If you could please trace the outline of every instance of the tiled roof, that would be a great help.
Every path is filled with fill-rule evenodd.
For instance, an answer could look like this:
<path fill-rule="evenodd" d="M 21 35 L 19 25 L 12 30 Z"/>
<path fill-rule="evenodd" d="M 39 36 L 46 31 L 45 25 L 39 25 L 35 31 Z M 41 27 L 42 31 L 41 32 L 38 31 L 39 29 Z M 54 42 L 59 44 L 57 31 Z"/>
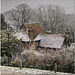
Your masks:
<path fill-rule="evenodd" d="M 30 23 L 32 24 L 27 23 L 29 24 L 24 24 L 27 29 L 30 29 L 31 26 L 33 30 L 33 38 L 35 39 L 36 38 L 38 34 L 43 33 L 44 33 L 43 29 L 41 28 L 39 23 Z"/>

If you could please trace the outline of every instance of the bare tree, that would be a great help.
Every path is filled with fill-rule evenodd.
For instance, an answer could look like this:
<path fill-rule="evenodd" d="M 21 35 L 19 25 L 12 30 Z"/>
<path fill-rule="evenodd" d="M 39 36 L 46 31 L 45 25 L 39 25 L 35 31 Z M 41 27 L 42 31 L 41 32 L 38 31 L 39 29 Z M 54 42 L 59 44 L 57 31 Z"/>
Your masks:
<path fill-rule="evenodd" d="M 15 22 L 18 26 L 24 24 L 24 23 L 28 23 L 30 18 L 31 18 L 31 10 L 29 6 L 30 5 L 25 4 L 21 4 L 19 5 L 14 9 L 11 10 L 9 16 L 10 14 L 9 18 L 12 22 L 13 21 L 14 24 Z"/>
<path fill-rule="evenodd" d="M 40 6 L 37 10 L 36 14 L 37 14 L 38 21 L 43 25 L 41 26 L 45 29 L 43 30 L 46 30 L 48 26 L 48 17 L 46 9 L 44 6 Z"/>
<path fill-rule="evenodd" d="M 58 6 L 51 5 L 43 6 L 43 5 L 39 7 L 38 10 L 37 14 L 38 20 L 42 25 L 45 29 L 45 30 L 49 28 L 50 28 L 53 33 L 58 32 L 62 32 L 64 28 L 63 28 L 65 24 L 68 20 L 65 16 L 64 8 L 63 10 L 62 8 Z"/>

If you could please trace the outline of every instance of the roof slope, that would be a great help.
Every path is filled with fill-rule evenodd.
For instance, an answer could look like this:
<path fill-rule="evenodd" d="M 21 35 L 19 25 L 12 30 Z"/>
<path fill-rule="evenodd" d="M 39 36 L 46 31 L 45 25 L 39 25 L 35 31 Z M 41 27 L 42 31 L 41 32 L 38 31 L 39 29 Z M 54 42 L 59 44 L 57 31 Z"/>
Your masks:
<path fill-rule="evenodd" d="M 22 40 L 23 41 L 28 42 L 29 40 L 29 36 L 24 32 L 17 31 L 17 32 L 12 35 L 18 37 L 16 38 L 20 40 L 21 38 Z"/>
<path fill-rule="evenodd" d="M 46 35 L 41 35 L 40 39 L 41 38 L 40 46 L 43 47 L 55 48 L 60 49 L 62 46 L 65 38 L 57 34 L 44 34 Z"/>
<path fill-rule="evenodd" d="M 39 34 L 34 40 L 34 41 L 38 41 L 41 40 L 41 34 Z"/>
<path fill-rule="evenodd" d="M 30 26 L 32 26 L 32 30 L 33 29 L 39 34 L 40 33 L 44 33 L 43 29 L 41 28 L 39 23 L 30 23 L 32 24 L 27 23 L 29 24 L 24 24 L 26 28 L 30 29 Z"/>
<path fill-rule="evenodd" d="M 27 29 L 30 29 L 31 26 L 32 28 L 34 31 L 33 30 L 33 34 L 34 40 L 36 38 L 38 34 L 43 33 L 44 33 L 43 29 L 41 28 L 39 23 L 30 23 L 32 24 L 27 23 L 29 24 L 24 24 Z"/>

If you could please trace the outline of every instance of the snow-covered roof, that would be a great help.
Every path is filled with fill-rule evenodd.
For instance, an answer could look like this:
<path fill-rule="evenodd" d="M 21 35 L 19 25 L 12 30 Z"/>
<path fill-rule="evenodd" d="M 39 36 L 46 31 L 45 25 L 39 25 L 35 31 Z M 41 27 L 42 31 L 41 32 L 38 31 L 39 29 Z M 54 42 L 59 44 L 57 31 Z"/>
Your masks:
<path fill-rule="evenodd" d="M 40 34 L 33 40 L 36 41 L 41 40 L 41 34 Z"/>
<path fill-rule="evenodd" d="M 40 46 L 43 47 L 55 48 L 60 49 L 62 46 L 65 38 L 57 34 L 46 34 L 44 35 L 39 36 L 41 37 L 41 39 Z"/>
<path fill-rule="evenodd" d="M 29 36 L 24 32 L 20 32 L 18 31 L 14 34 L 12 35 L 18 37 L 16 38 L 20 40 L 21 38 L 22 40 L 23 41 L 28 42 L 29 40 Z"/>

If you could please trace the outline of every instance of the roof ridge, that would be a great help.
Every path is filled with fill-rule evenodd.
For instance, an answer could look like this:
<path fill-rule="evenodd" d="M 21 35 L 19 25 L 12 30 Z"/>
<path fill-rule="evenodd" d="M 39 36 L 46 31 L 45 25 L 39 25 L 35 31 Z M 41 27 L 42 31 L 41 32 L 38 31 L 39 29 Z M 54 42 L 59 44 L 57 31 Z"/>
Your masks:
<path fill-rule="evenodd" d="M 24 23 L 24 25 L 27 24 L 41 24 L 36 22 L 34 23 Z"/>

